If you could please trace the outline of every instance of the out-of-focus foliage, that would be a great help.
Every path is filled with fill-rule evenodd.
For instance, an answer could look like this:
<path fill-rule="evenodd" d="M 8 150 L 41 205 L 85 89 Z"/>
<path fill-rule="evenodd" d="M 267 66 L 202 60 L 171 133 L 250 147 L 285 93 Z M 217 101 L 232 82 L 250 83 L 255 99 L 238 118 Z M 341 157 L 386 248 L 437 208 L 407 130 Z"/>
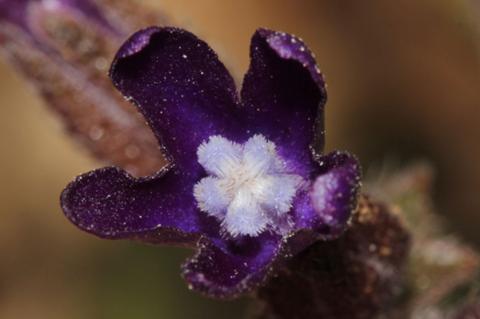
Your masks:
<path fill-rule="evenodd" d="M 0 1 L 0 52 L 17 71 L 22 74 L 60 119 L 70 134 L 99 159 L 108 163 L 123 167 L 137 175 L 152 174 L 165 164 L 165 160 L 153 135 L 135 108 L 114 89 L 107 74 L 110 63 L 119 47 L 126 37 L 140 28 L 154 24 L 164 24 L 166 20 L 159 14 L 151 13 L 148 9 L 128 0 L 124 0 L 116 4 L 109 0 L 76 2 L 57 0 L 50 1 L 32 0 L 11 1 L 4 0 Z"/>
<path fill-rule="evenodd" d="M 381 198 L 392 205 L 404 219 L 413 239 L 413 245 L 408 266 L 408 278 L 405 292 L 396 309 L 395 318 L 420 318 L 439 319 L 456 318 L 462 308 L 474 304 L 480 297 L 480 257 L 476 251 L 453 233 L 445 228 L 445 223 L 434 210 L 434 206 L 431 200 L 431 193 L 433 178 L 432 168 L 425 163 L 411 166 L 396 172 L 387 169 L 384 173 L 383 177 L 378 175 L 367 184 L 366 188 L 377 198 Z"/>

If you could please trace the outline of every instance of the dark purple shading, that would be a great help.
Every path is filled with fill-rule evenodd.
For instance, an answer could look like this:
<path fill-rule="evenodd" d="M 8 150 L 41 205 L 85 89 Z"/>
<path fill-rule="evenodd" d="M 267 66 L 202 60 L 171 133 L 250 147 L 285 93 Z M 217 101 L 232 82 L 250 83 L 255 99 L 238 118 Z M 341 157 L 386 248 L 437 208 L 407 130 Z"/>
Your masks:
<path fill-rule="evenodd" d="M 194 183 L 198 181 L 203 170 L 196 160 L 197 147 L 210 136 L 218 134 L 233 140 L 238 140 L 239 136 L 244 136 L 244 131 L 238 116 L 238 102 L 234 82 L 227 70 L 207 44 L 188 32 L 174 28 L 161 28 L 153 27 L 137 33 L 123 45 L 112 64 L 111 77 L 116 87 L 139 108 L 159 140 L 166 148 L 176 166 Z"/>
<path fill-rule="evenodd" d="M 321 157 L 319 173 L 314 182 L 297 197 L 292 210 L 295 225 L 291 233 L 281 238 L 265 232 L 258 238 L 246 238 L 236 246 L 230 246 L 221 241 L 201 241 L 198 254 L 184 265 L 184 276 L 194 289 L 211 296 L 220 297 L 233 297 L 259 286 L 267 277 L 271 268 L 277 263 L 283 262 L 286 255 L 293 255 L 304 249 L 317 240 L 329 240 L 339 237 L 347 227 L 347 223 L 356 204 L 358 194 L 360 177 L 360 168 L 356 158 L 347 153 L 335 152 Z M 315 196 L 314 187 L 315 181 L 327 177 L 335 180 L 335 187 L 330 188 L 325 199 L 328 203 L 327 209 L 319 211 L 315 205 Z"/>
<path fill-rule="evenodd" d="M 284 33 L 261 29 L 253 35 L 250 52 L 251 60 L 250 68 L 245 77 L 241 94 L 242 102 L 247 119 L 248 128 L 253 132 L 262 134 L 276 143 L 280 154 L 294 163 L 296 173 L 307 177 L 313 165 L 310 148 L 316 135 L 316 150 L 322 153 L 324 144 L 323 109 L 327 97 L 323 78 L 309 49 L 301 40 L 294 36 Z"/>
<path fill-rule="evenodd" d="M 174 169 L 150 178 L 134 178 L 124 171 L 114 167 L 106 167 L 80 176 L 66 187 L 61 196 L 62 207 L 65 214 L 73 223 L 83 230 L 104 238 L 116 239 L 131 238 L 157 243 L 173 243 L 184 244 L 188 242 L 192 243 L 202 234 L 218 233 L 218 224 L 213 218 L 201 213 L 197 208 L 191 191 L 192 185 L 179 178 Z"/>
<path fill-rule="evenodd" d="M 137 239 L 157 243 L 191 243 L 199 238 L 199 252 L 183 266 L 184 276 L 194 289 L 215 297 L 232 297 L 250 290 L 262 283 L 275 263 L 280 262 L 291 252 L 298 252 L 317 239 L 328 239 L 339 235 L 345 227 L 355 202 L 358 187 L 359 169 L 357 161 L 346 153 L 333 153 L 323 157 L 319 155 L 320 165 L 313 160 L 310 146 L 313 141 L 316 112 L 321 112 L 319 145 L 323 147 L 323 105 L 326 97 L 322 77 L 317 71 L 312 55 L 300 40 L 288 35 L 265 30 L 258 31 L 252 41 L 252 65 L 246 77 L 242 91 L 243 109 L 239 109 L 239 103 L 232 78 L 212 50 L 205 43 L 186 31 L 174 28 L 159 28 L 153 27 L 138 32 L 123 45 L 113 62 L 110 74 L 116 87 L 139 108 L 162 145 L 166 147 L 171 157 L 172 165 L 164 172 L 149 178 L 135 179 L 117 168 L 105 168 L 83 175 L 69 185 L 62 195 L 62 206 L 69 219 L 79 227 L 100 237 Z M 279 150 L 294 172 L 308 178 L 312 175 L 319 180 L 330 175 L 337 182 L 326 196 L 327 207 L 320 211 L 315 205 L 314 181 L 310 182 L 295 200 L 292 214 L 295 224 L 291 233 L 283 237 L 267 232 L 257 237 L 228 238 L 221 234 L 218 221 L 197 210 L 192 187 L 206 174 L 196 160 L 197 147 L 210 136 L 218 134 L 241 143 L 248 137 L 259 132 L 276 143 Z"/>
<path fill-rule="evenodd" d="M 361 169 L 357 159 L 350 153 L 336 151 L 319 158 L 319 173 L 312 181 L 310 187 L 297 196 L 294 203 L 295 224 L 297 229 L 310 229 L 316 232 L 321 239 L 329 239 L 337 237 L 346 229 L 348 221 L 352 212 L 355 208 L 361 182 Z M 327 179 L 334 182 L 331 187 L 326 187 L 326 193 L 322 198 L 318 198 L 319 193 L 314 189 L 318 184 L 322 184 Z M 324 207 L 320 208 L 318 204 L 319 200 L 325 202 Z"/>
<path fill-rule="evenodd" d="M 280 255 L 282 248 L 280 236 L 269 233 L 265 233 L 256 238 L 246 237 L 239 240 L 212 240 L 203 239 L 199 241 L 197 254 L 191 258 L 182 266 L 183 270 L 183 276 L 191 286 L 192 289 L 213 297 L 222 298 L 233 298 L 258 286 L 266 279 L 270 268 Z"/>
<path fill-rule="evenodd" d="M 26 10 L 27 6 L 31 0 L 0 0 L 0 21 L 6 20 L 17 24 L 24 25 L 25 21 L 26 14 Z"/>

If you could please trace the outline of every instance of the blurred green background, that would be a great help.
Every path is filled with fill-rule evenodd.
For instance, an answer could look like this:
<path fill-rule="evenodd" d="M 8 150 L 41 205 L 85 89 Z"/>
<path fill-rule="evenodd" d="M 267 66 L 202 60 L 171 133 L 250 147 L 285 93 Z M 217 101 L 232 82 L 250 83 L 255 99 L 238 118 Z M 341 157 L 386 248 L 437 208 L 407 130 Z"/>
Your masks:
<path fill-rule="evenodd" d="M 328 84 L 329 99 L 327 110 L 328 149 L 347 149 L 359 155 L 367 175 L 386 165 L 399 166 L 419 158 L 431 161 L 437 171 L 436 204 L 449 221 L 449 226 L 471 241 L 479 243 L 480 173 L 480 48 L 478 4 L 462 0 L 347 1 L 313 0 L 250 0 L 236 1 L 214 0 L 190 1 L 174 0 L 140 1 L 162 11 L 176 24 L 189 29 L 208 41 L 220 55 L 239 82 L 248 65 L 249 38 L 256 28 L 262 26 L 293 33 L 302 37 L 315 53 Z M 121 241 L 102 241 L 79 231 L 63 217 L 58 202 L 59 193 L 73 177 L 101 165 L 65 135 L 60 124 L 43 103 L 9 66 L 0 61 L 0 178 L 0 319 L 25 318 L 116 318 L 242 318 L 245 301 L 221 302 L 206 299 L 188 291 L 179 274 L 179 264 L 191 252 L 181 249 L 147 246 Z"/>

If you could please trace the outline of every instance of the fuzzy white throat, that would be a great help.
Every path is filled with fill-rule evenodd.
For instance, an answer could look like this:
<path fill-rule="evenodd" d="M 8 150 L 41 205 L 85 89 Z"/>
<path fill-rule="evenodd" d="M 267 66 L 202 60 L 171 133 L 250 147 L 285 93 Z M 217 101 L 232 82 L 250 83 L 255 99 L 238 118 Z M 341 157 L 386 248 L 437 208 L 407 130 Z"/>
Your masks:
<path fill-rule="evenodd" d="M 287 214 L 290 210 L 296 193 L 303 183 L 303 179 L 298 175 L 288 173 L 285 163 L 276 152 L 275 144 L 267 139 L 262 135 L 255 135 L 242 145 L 230 141 L 221 136 L 211 136 L 208 141 L 201 144 L 197 151 L 198 160 L 209 175 L 198 182 L 194 188 L 194 194 L 200 210 L 220 220 L 225 231 L 233 236 L 244 235 L 255 236 L 268 229 L 281 233 L 288 229 L 290 220 Z"/>

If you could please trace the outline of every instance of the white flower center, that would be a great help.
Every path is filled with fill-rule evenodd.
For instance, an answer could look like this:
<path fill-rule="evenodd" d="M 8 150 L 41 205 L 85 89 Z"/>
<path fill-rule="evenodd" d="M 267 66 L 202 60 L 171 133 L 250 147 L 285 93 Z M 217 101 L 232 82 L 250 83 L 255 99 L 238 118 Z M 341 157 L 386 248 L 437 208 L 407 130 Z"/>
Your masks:
<path fill-rule="evenodd" d="M 275 144 L 268 140 L 262 135 L 255 135 L 242 145 L 230 141 L 220 136 L 211 136 L 208 141 L 201 144 L 197 151 L 198 160 L 210 176 L 202 179 L 194 186 L 194 194 L 200 210 L 220 220 L 224 229 L 233 236 L 244 235 L 256 236 L 267 229 L 282 233 L 289 229 L 290 219 L 287 213 L 290 211 L 295 194 L 304 181 L 300 176 L 288 173 L 284 162 L 277 154 Z"/>

